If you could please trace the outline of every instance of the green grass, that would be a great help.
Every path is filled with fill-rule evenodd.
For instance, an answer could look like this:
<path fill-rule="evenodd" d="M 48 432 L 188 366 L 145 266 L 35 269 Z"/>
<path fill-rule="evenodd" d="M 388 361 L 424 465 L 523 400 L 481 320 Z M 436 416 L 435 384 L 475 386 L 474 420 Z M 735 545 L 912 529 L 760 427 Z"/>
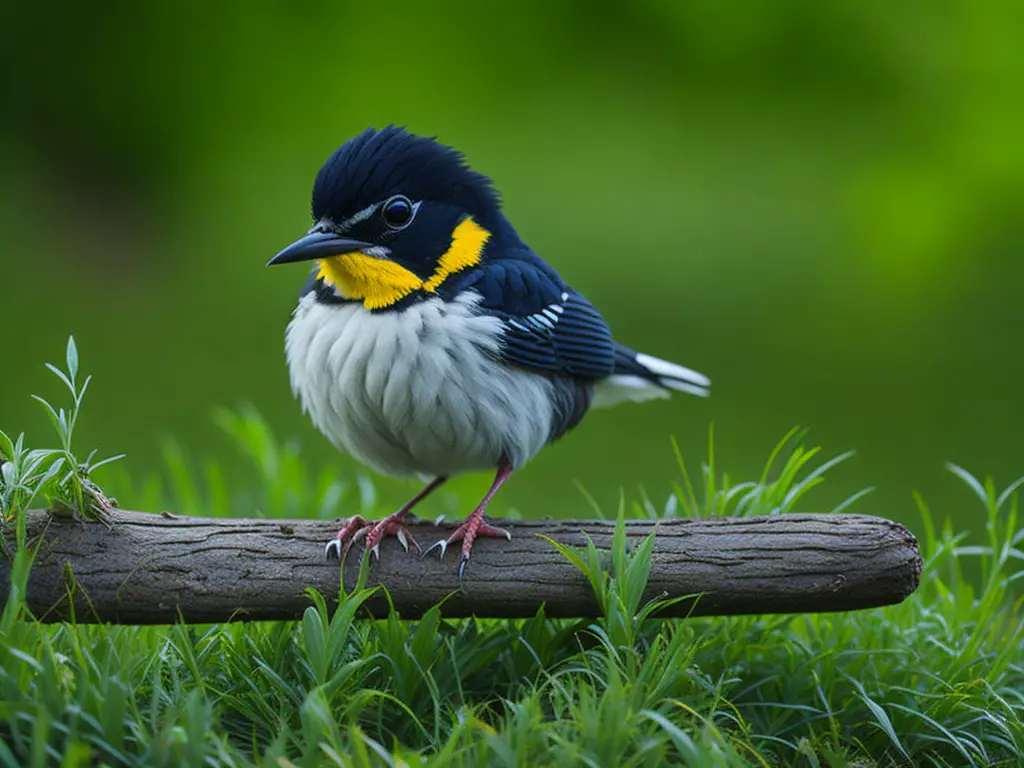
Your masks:
<path fill-rule="evenodd" d="M 371 592 L 357 584 L 332 615 L 315 592 L 301 622 L 152 627 L 42 625 L 26 613 L 22 598 L 34 550 L 25 535 L 23 511 L 34 504 L 101 515 L 106 497 L 91 478 L 94 463 L 77 460 L 71 439 L 82 397 L 71 346 L 66 376 L 73 402 L 67 413 L 51 409 L 61 447 L 41 453 L 1 434 L 0 504 L 12 562 L 10 595 L 0 619 L 0 765 L 230 765 L 298 766 L 447 765 L 725 766 L 1020 765 L 1024 748 L 1024 617 L 1016 597 L 1023 558 L 1015 486 L 1002 491 L 956 467 L 951 469 L 977 496 L 980 544 L 934 520 L 920 498 L 918 534 L 926 561 L 921 588 L 902 605 L 850 614 L 657 620 L 640 600 L 649 567 L 649 542 L 628 554 L 620 534 L 606 575 L 594 550 L 565 552 L 591 579 L 606 615 L 595 623 L 546 619 L 542 613 L 527 621 L 443 621 L 434 609 L 417 622 L 362 619 L 358 608 Z M 366 476 L 341 477 L 305 465 L 296 445 L 279 442 L 253 410 L 220 413 L 217 420 L 251 461 L 253 472 L 239 493 L 214 462 L 194 463 L 180 447 L 167 444 L 165 465 L 155 477 L 134 482 L 109 465 L 100 471 L 129 507 L 234 514 L 255 509 L 279 515 L 379 512 Z M 761 478 L 735 484 L 715 467 L 713 446 L 698 478 L 680 461 L 680 478 L 661 490 L 671 501 L 659 509 L 645 495 L 616 511 L 622 515 L 767 514 L 806 509 L 806 495 L 843 456 L 824 463 L 791 433 L 773 454 Z"/>

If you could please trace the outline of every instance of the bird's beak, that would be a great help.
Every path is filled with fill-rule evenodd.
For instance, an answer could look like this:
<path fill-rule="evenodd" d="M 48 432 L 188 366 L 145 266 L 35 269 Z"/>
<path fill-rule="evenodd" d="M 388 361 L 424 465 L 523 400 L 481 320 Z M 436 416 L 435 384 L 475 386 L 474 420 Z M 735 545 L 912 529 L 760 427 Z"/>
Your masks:
<path fill-rule="evenodd" d="M 268 262 L 267 266 L 326 258 L 372 247 L 371 243 L 342 237 L 333 233 L 319 232 L 313 232 L 291 244 L 276 255 Z"/>

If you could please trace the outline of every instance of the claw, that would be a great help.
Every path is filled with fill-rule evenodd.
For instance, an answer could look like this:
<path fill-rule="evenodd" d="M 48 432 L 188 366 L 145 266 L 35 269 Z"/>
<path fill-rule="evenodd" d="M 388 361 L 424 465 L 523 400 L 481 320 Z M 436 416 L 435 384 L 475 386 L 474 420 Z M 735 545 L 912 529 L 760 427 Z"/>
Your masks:
<path fill-rule="evenodd" d="M 370 548 L 370 553 L 375 560 L 380 561 L 379 543 Z"/>
<path fill-rule="evenodd" d="M 354 543 L 366 537 L 370 528 L 368 525 L 358 529 L 352 537 L 351 542 Z"/>
<path fill-rule="evenodd" d="M 417 540 L 413 536 L 410 532 L 403 530 L 402 533 L 417 551 L 418 552 L 422 552 L 422 549 Z"/>
<path fill-rule="evenodd" d="M 487 537 L 504 537 L 507 541 L 512 541 L 512 535 L 508 530 L 492 526 L 486 523 L 483 523 L 476 528 L 476 537 L 486 536 Z"/>
<path fill-rule="evenodd" d="M 330 559 L 332 556 L 340 559 L 342 554 L 341 541 L 337 539 L 327 542 L 325 549 L 325 558 Z"/>
<path fill-rule="evenodd" d="M 440 548 L 440 560 L 443 561 L 448 545 L 448 541 L 444 539 L 440 539 L 425 551 L 423 553 L 423 557 L 425 557 L 436 548 Z"/>
<path fill-rule="evenodd" d="M 446 515 L 442 513 L 435 518 L 434 525 L 439 528 L 440 526 L 446 519 Z"/>
<path fill-rule="evenodd" d="M 396 533 L 396 537 L 403 548 L 407 552 L 409 551 L 408 538 L 405 532 L 405 530 L 400 528 Z"/>
<path fill-rule="evenodd" d="M 469 561 L 470 557 L 469 553 L 464 553 L 461 558 L 461 559 L 458 571 L 458 577 L 460 584 L 463 580 L 463 576 L 466 565 Z"/>

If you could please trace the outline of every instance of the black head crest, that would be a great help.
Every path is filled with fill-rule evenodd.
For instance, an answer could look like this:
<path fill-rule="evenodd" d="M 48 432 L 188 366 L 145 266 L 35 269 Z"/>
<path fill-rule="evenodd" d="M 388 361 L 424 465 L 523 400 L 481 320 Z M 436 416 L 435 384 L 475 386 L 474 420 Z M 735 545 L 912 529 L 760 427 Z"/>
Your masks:
<path fill-rule="evenodd" d="M 459 151 L 438 142 L 433 138 L 417 136 L 398 126 L 391 125 L 379 131 L 371 128 L 348 141 L 335 151 L 318 172 L 313 189 L 312 208 L 314 222 L 324 218 L 342 219 L 394 194 L 402 193 L 415 200 L 428 200 L 456 205 L 485 222 L 497 211 L 501 203 L 489 178 L 470 169 Z"/>

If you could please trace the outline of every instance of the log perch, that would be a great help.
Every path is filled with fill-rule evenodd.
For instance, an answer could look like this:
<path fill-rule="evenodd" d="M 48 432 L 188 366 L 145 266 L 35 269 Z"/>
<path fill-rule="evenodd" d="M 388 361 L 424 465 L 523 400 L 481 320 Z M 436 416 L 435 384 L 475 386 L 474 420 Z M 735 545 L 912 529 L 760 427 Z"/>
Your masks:
<path fill-rule="evenodd" d="M 117 510 L 110 525 L 83 524 L 41 511 L 28 512 L 29 540 L 43 540 L 29 579 L 27 602 L 34 615 L 47 622 L 68 619 L 72 601 L 77 622 L 131 624 L 204 623 L 238 620 L 284 620 L 298 618 L 310 602 L 303 589 L 313 586 L 330 600 L 339 594 L 339 561 L 324 558 L 324 545 L 337 533 L 337 520 L 199 518 Z M 631 547 L 656 530 L 647 597 L 693 595 L 661 613 L 665 616 L 836 612 L 900 603 L 918 587 L 922 564 L 915 538 L 903 525 L 876 516 L 786 514 L 745 518 L 632 520 L 625 523 Z M 427 559 L 404 551 L 393 537 L 382 542 L 380 561 L 371 565 L 368 585 L 384 584 L 401 618 L 414 619 L 441 600 L 444 617 L 531 617 L 543 603 L 548 617 L 596 617 L 600 613 L 588 581 L 542 535 L 567 545 L 584 546 L 587 533 L 599 548 L 609 550 L 615 523 L 597 520 L 495 520 L 513 534 L 513 540 L 477 539 L 461 585 L 457 575 L 459 556 L 457 545 L 440 563 L 436 549 Z M 451 526 L 417 522 L 408 529 L 424 547 L 449 534 Z M 355 585 L 363 547 L 356 543 L 344 565 L 345 587 Z M 10 591 L 10 555 L 0 557 L 0 605 Z M 372 616 L 387 615 L 387 602 L 380 592 L 366 604 Z"/>

